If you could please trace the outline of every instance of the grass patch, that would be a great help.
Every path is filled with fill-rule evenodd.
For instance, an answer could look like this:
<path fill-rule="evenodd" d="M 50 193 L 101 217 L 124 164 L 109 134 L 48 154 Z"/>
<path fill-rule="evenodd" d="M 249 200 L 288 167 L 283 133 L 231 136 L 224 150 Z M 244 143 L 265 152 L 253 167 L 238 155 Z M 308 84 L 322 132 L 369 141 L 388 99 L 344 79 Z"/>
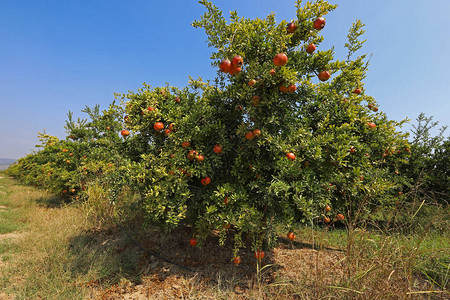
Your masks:
<path fill-rule="evenodd" d="M 198 271 L 198 273 L 189 273 L 142 252 L 130 242 L 125 233 L 108 220 L 114 213 L 99 191 L 100 187 L 91 190 L 91 199 L 95 204 L 88 207 L 75 204 L 64 204 L 42 191 L 20 185 L 9 178 L 2 178 L 0 183 L 7 191 L 0 196 L 0 203 L 13 211 L 15 215 L 8 215 L 10 222 L 20 224 L 17 231 L 6 233 L 12 235 L 20 232 L 20 238 L 7 238 L 0 240 L 0 289 L 19 299 L 140 299 L 255 299 L 446 299 L 449 284 L 450 231 L 424 225 L 420 230 L 406 232 L 356 229 L 350 237 L 345 229 L 318 226 L 298 228 L 295 232 L 297 238 L 293 243 L 286 238 L 286 232 L 280 232 L 279 246 L 272 251 L 267 251 L 262 272 L 257 275 L 254 255 L 250 249 L 245 249 L 240 253 L 243 260 L 238 267 L 232 263 L 232 244 L 228 243 L 223 247 L 217 246 L 219 237 L 213 233 L 207 240 L 203 248 L 189 246 L 188 242 L 192 233 L 190 228 L 181 228 L 170 234 L 165 234 L 153 229 L 143 230 L 131 221 L 126 229 L 145 248 Z M 440 215 L 429 219 L 446 219 Z"/>
<path fill-rule="evenodd" d="M 98 244 L 87 238 L 81 236 L 86 226 L 85 218 L 79 209 L 68 207 L 57 209 L 37 208 L 29 218 L 30 226 L 30 231 L 19 243 L 20 253 L 14 256 L 14 267 L 9 269 L 9 278 L 20 278 L 21 285 L 10 291 L 21 299 L 32 299 L 36 298 L 55 299 L 83 299 L 90 290 L 85 287 L 91 282 L 99 283 L 121 268 L 111 250 Z M 11 286 L 11 282 L 5 286 Z"/>
<path fill-rule="evenodd" d="M 12 257 L 13 253 L 15 253 L 18 251 L 18 247 L 16 243 L 11 239 L 10 238 L 7 238 L 0 240 L 0 261 L 4 263 L 4 262 L 8 262 Z"/>
<path fill-rule="evenodd" d="M 374 229 L 356 229 L 350 238 L 346 229 L 331 229 L 318 226 L 314 229 L 308 228 L 299 228 L 296 233 L 303 243 L 313 245 L 315 249 L 341 249 L 346 251 L 346 261 L 350 263 L 347 267 L 347 273 L 355 276 L 347 276 L 346 282 L 355 282 L 373 272 L 379 268 L 373 262 L 382 262 L 391 267 L 382 266 L 391 272 L 399 272 L 398 266 L 408 280 L 410 286 L 417 285 L 416 280 L 421 278 L 429 282 L 428 288 L 445 290 L 450 288 L 450 231 L 445 231 L 428 227 L 414 232 L 402 233 L 403 229 L 386 232 Z M 383 274 L 388 277 L 391 273 Z M 443 217 L 443 224 L 447 220 Z M 368 287 L 362 287 L 364 291 Z M 444 210 L 443 214 L 449 212 Z M 441 212 L 437 213 L 442 217 Z M 373 284 L 374 280 L 368 283 Z"/>
<path fill-rule="evenodd" d="M 30 199 L 34 199 L 41 196 L 42 192 L 29 187 L 18 185 L 16 181 L 0 173 L 0 184 L 0 234 L 4 234 L 22 230 L 26 228 L 26 215 L 29 210 L 32 209 L 33 204 L 31 204 Z"/>
<path fill-rule="evenodd" d="M 84 210 L 74 205 L 53 205 L 60 202 L 43 191 L 21 185 L 9 178 L 1 178 L 0 182 L 9 190 L 0 200 L 1 205 L 11 208 L 11 213 L 5 214 L 5 232 L 12 232 L 19 229 L 24 232 L 19 239 L 4 239 L 0 241 L 0 256 L 3 262 L 0 266 L 0 289 L 12 295 L 18 299 L 84 299 L 90 296 L 92 285 L 101 286 L 120 282 L 123 278 L 136 281 L 138 278 L 137 265 L 138 254 L 136 249 L 128 246 L 128 241 L 123 237 L 112 236 L 110 232 L 92 231 Z M 120 245 L 120 250 L 115 246 L 111 246 L 110 240 L 114 240 L 114 245 Z"/>
<path fill-rule="evenodd" d="M 0 211 L 0 234 L 10 233 L 21 229 L 24 227 L 24 223 L 19 220 L 13 210 L 6 210 L 4 211 Z"/>

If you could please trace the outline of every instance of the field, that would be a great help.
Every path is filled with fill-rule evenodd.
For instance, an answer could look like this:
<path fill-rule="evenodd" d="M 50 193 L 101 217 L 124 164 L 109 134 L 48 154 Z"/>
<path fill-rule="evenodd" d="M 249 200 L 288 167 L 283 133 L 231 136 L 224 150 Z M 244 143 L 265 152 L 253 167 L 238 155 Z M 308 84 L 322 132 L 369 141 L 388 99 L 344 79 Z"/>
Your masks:
<path fill-rule="evenodd" d="M 212 233 L 202 248 L 189 246 L 189 228 L 181 227 L 169 235 L 152 228 L 144 230 L 133 222 L 109 223 L 82 204 L 55 205 L 59 202 L 41 190 L 20 185 L 17 181 L 0 174 L 0 274 L 1 299 L 448 299 L 450 250 L 449 211 L 422 208 L 424 215 L 419 214 L 424 221 L 417 220 L 415 230 L 401 233 L 399 229 L 386 232 L 374 229 L 358 229 L 349 234 L 343 228 L 324 228 L 314 225 L 296 230 L 297 238 L 292 243 L 281 232 L 277 247 L 266 255 L 258 269 L 253 253 L 247 251 L 242 256 L 242 263 L 236 267 L 232 261 L 232 245 L 227 242 L 224 247 L 217 246 L 217 233 Z M 188 271 L 158 258 L 150 253 L 160 255 L 188 268 Z"/>

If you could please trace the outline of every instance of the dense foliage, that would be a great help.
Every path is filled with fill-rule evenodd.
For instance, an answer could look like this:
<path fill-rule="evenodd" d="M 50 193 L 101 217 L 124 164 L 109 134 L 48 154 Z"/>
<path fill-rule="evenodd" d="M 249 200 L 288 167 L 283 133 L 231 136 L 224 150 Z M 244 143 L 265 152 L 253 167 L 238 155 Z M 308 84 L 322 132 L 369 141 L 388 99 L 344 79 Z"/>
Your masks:
<path fill-rule="evenodd" d="M 433 136 L 431 132 L 439 123 L 421 113 L 416 119 L 416 123 L 413 127 L 411 139 L 411 156 L 408 164 L 403 165 L 401 171 L 410 179 L 405 189 L 414 191 L 416 197 L 421 199 L 434 200 L 444 205 L 449 205 L 450 185 L 450 139 L 444 135 L 446 127 L 440 128 L 438 134 Z"/>
<path fill-rule="evenodd" d="M 294 224 L 316 222 L 324 223 L 345 222 L 353 228 L 359 221 L 368 217 L 375 208 L 394 206 L 408 180 L 398 170 L 408 162 L 410 151 L 406 136 L 394 129 L 404 123 L 390 120 L 378 108 L 375 99 L 364 92 L 363 83 L 367 69 L 366 55 L 355 56 L 362 46 L 363 23 L 356 21 L 351 28 L 346 45 L 349 55 L 343 60 L 334 60 L 334 49 L 321 49 L 321 30 L 326 30 L 324 16 L 336 7 L 324 1 L 302 4 L 298 0 L 295 21 L 276 23 L 274 14 L 262 19 L 243 19 L 232 11 L 230 21 L 226 20 L 219 9 L 207 1 L 200 1 L 207 11 L 193 26 L 205 29 L 210 46 L 216 48 L 211 57 L 217 76 L 214 81 L 191 80 L 187 88 L 144 86 L 135 93 L 117 95 L 124 106 L 113 105 L 101 113 L 98 107 L 85 109 L 90 119 L 73 122 L 71 113 L 67 124 L 68 138 L 64 141 L 42 134 L 42 150 L 22 159 L 8 170 L 10 174 L 23 177 L 24 182 L 43 186 L 58 194 L 80 197 L 91 182 L 100 182 L 108 191 L 113 205 L 123 187 L 131 188 L 140 198 L 141 208 L 146 211 L 147 220 L 170 230 L 181 224 L 193 224 L 193 233 L 200 243 L 213 230 L 217 230 L 223 243 L 229 233 L 233 234 L 236 257 L 243 244 L 243 233 L 252 237 L 254 250 L 272 246 L 276 238 L 274 227 L 283 224 L 288 232 Z"/>

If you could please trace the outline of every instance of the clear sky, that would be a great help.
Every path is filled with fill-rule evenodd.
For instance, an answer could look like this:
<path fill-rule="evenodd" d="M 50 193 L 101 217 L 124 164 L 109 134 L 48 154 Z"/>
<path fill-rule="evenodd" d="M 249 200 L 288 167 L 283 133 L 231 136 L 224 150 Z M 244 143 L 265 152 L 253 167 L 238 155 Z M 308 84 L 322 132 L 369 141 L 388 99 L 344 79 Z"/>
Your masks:
<path fill-rule="evenodd" d="M 98 104 L 104 109 L 114 99 L 113 94 L 137 90 L 145 82 L 155 87 L 166 84 L 183 87 L 188 83 L 188 76 L 213 79 L 216 71 L 211 67 L 209 57 L 212 50 L 207 47 L 205 32 L 191 27 L 190 23 L 204 13 L 203 7 L 194 0 L 153 1 L 149 0 L 0 0 L 0 124 L 2 135 L 0 142 L 0 158 L 19 158 L 31 152 L 37 142 L 37 133 L 44 130 L 61 138 L 65 136 L 64 127 L 67 111 L 72 110 L 76 116 L 82 116 L 81 108 Z M 331 2 L 340 5 L 335 11 L 326 17 L 327 23 L 323 33 L 326 39 L 321 48 L 336 46 L 336 58 L 343 58 L 343 47 L 349 27 L 358 18 L 366 24 L 366 44 L 361 52 L 372 53 L 368 75 L 365 84 L 366 93 L 373 95 L 389 118 L 399 120 L 408 117 L 414 120 L 421 111 L 432 117 L 443 125 L 450 125 L 450 36 L 448 26 L 450 22 L 450 0 L 364 0 L 337 0 Z M 215 4 L 221 8 L 228 19 L 230 10 L 236 10 L 243 17 L 263 17 L 274 11 L 278 21 L 294 19 L 295 13 L 294 0 L 214 0 Z"/>

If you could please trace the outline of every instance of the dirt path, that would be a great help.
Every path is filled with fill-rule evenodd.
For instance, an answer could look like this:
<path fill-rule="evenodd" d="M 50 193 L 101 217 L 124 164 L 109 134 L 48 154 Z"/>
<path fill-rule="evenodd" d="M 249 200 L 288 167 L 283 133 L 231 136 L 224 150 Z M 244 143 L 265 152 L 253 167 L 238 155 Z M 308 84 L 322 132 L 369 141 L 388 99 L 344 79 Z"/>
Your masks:
<path fill-rule="evenodd" d="M 10 233 L 0 234 L 0 241 L 6 239 L 16 239 L 22 236 L 23 234 L 24 233 L 11 232 Z"/>

